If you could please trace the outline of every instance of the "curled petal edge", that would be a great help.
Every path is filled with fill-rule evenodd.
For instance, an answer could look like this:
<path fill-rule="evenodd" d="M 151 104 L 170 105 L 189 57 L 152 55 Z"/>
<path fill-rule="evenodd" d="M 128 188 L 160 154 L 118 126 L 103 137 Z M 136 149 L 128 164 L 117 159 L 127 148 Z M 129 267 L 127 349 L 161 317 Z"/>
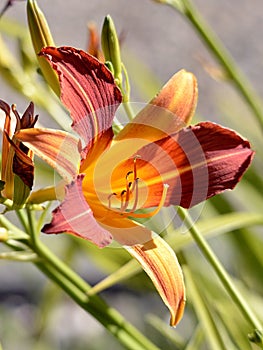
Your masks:
<path fill-rule="evenodd" d="M 142 245 L 140 244 L 128 247 L 125 247 L 130 254 L 139 262 L 152 281 L 163 301 L 168 308 L 171 314 L 170 323 L 173 327 L 177 325 L 183 316 L 186 299 L 185 298 L 185 289 L 182 271 L 175 254 L 171 247 L 159 236 L 155 236 L 149 241 Z"/>

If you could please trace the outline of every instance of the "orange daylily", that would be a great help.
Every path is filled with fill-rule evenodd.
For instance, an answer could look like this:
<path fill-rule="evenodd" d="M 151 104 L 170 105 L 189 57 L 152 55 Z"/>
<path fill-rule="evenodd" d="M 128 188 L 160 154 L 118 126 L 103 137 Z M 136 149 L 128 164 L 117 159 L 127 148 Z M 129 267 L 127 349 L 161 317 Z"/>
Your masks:
<path fill-rule="evenodd" d="M 41 157 L 50 163 L 68 183 L 64 200 L 54 211 L 52 221 L 43 228 L 44 233 L 56 233 L 67 232 L 91 241 L 101 247 L 107 246 L 113 238 L 124 246 L 140 263 L 152 280 L 163 300 L 171 311 L 171 325 L 176 325 L 182 317 L 185 303 L 185 292 L 182 272 L 174 252 L 165 241 L 135 220 L 139 218 L 149 218 L 156 214 L 162 206 L 179 205 L 188 208 L 226 189 L 232 189 L 238 182 L 250 163 L 253 153 L 248 142 L 233 131 L 210 122 L 204 122 L 194 126 L 184 127 L 190 120 L 195 110 L 197 99 L 197 85 L 195 77 L 191 73 L 181 70 L 171 78 L 156 97 L 128 124 L 115 137 L 112 130 L 113 118 L 122 98 L 111 73 L 100 61 L 83 51 L 69 47 L 53 48 L 49 47 L 42 50 L 40 54 L 46 58 L 59 76 L 61 92 L 61 100 L 70 112 L 73 120 L 72 128 L 81 136 L 84 147 L 80 147 L 79 139 L 65 132 L 48 129 L 34 129 L 22 130 L 15 135 Z"/>

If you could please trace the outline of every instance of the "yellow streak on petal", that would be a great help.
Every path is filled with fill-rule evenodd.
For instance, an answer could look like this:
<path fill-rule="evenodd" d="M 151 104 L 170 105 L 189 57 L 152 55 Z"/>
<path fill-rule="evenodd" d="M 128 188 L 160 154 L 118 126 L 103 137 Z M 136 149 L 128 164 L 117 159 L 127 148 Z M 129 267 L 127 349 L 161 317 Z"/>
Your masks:
<path fill-rule="evenodd" d="M 181 319 L 183 315 L 185 303 L 185 290 L 182 271 L 174 252 L 168 244 L 160 237 L 156 236 L 151 240 L 144 244 L 140 244 L 127 248 L 128 252 L 137 259 L 145 271 L 151 279 L 164 302 L 169 309 L 171 314 L 170 325 L 175 327 Z"/>
<path fill-rule="evenodd" d="M 200 162 L 185 166 L 178 167 L 165 172 L 162 172 L 161 177 L 157 177 L 151 176 L 153 177 L 148 177 L 145 181 L 148 187 L 158 184 L 162 187 L 164 183 L 169 183 L 169 181 L 174 180 L 185 173 L 189 171 L 193 171 L 192 172 L 196 169 L 204 167 L 208 168 L 209 164 L 223 160 L 228 158 L 228 159 L 232 157 L 234 158 L 237 154 L 234 150 L 233 152 L 226 153 L 206 159 L 201 160 Z M 147 168 L 143 169 L 143 170 L 145 174 L 145 179 L 147 175 Z M 208 177 L 208 174 L 204 172 L 204 175 L 205 173 Z"/>

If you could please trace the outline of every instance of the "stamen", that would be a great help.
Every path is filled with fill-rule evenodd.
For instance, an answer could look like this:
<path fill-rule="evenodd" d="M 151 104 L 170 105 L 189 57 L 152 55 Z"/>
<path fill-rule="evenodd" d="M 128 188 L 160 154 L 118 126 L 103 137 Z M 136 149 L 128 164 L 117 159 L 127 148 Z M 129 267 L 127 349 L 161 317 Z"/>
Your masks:
<path fill-rule="evenodd" d="M 137 176 L 137 172 L 136 159 L 141 158 L 140 155 L 135 155 L 133 159 L 133 171 L 131 171 L 127 172 L 126 177 L 126 189 L 121 191 L 120 195 L 115 194 L 117 193 L 113 193 L 107 197 L 109 202 L 108 205 L 109 209 L 111 209 L 115 211 L 120 213 L 125 216 L 129 216 L 132 212 L 132 215 L 136 209 L 138 205 L 139 198 L 139 194 L 138 183 L 139 179 Z M 111 208 L 111 200 L 112 196 L 120 196 L 121 202 L 121 204 L 120 209 L 115 209 Z M 130 203 L 130 199 L 131 195 L 135 190 L 134 198 L 134 202 L 132 208 L 127 213 L 126 211 Z M 133 175 L 133 181 L 129 181 L 129 177 L 132 173 Z"/>
<path fill-rule="evenodd" d="M 134 162 L 134 180 L 135 182 L 137 178 L 137 174 L 136 161 L 139 157 L 140 158 L 142 157 L 139 155 L 135 155 L 133 160 Z"/>
<path fill-rule="evenodd" d="M 108 206 L 110 210 L 111 208 L 111 199 L 113 196 L 117 196 L 117 194 L 115 193 L 113 193 L 109 195 L 108 198 Z"/>
<path fill-rule="evenodd" d="M 162 195 L 161 200 L 157 208 L 155 208 L 152 212 L 144 213 L 137 213 L 129 212 L 131 213 L 126 213 L 127 215 L 135 218 L 146 218 L 151 217 L 157 214 L 163 206 L 164 205 L 167 194 L 167 193 L 169 186 L 168 184 L 164 184 L 163 188 L 163 192 Z"/>
<path fill-rule="evenodd" d="M 133 183 L 133 187 L 135 190 L 135 198 L 133 206 L 130 212 L 134 212 L 136 210 L 138 203 L 138 184 L 139 178 L 137 178 Z"/>
<path fill-rule="evenodd" d="M 121 206 L 120 210 L 121 212 L 125 211 L 126 208 L 125 208 L 127 200 L 127 196 L 129 196 L 128 192 L 125 190 L 124 189 L 121 193 Z M 125 199 L 124 201 L 124 196 L 126 193 Z"/>
<path fill-rule="evenodd" d="M 132 192 L 130 188 L 132 186 L 132 182 L 130 181 L 128 181 L 129 175 L 130 175 L 134 172 L 133 171 L 129 171 L 126 175 L 126 190 L 122 191 L 121 194 L 121 209 L 120 209 L 123 213 L 126 210 L 129 204 L 130 196 L 131 192 Z M 125 203 L 123 200 L 122 196 L 125 192 L 126 194 Z"/>

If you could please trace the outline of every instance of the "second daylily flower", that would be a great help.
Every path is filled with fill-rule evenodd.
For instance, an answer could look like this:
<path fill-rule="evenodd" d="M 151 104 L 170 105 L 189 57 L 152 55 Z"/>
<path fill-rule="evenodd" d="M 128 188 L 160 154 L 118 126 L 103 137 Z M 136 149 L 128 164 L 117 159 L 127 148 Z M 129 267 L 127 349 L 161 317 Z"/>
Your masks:
<path fill-rule="evenodd" d="M 179 205 L 188 208 L 224 190 L 234 188 L 250 163 L 253 153 L 248 142 L 233 131 L 210 122 L 204 122 L 194 126 L 184 127 L 190 120 L 195 110 L 197 99 L 197 84 L 194 75 L 183 70 L 174 75 L 157 95 L 118 135 L 114 136 L 112 129 L 113 118 L 122 98 L 110 71 L 98 60 L 85 52 L 68 47 L 60 48 L 44 48 L 41 53 L 50 63 L 59 76 L 62 102 L 70 111 L 73 122 L 73 129 L 80 135 L 85 144 L 82 148 L 77 138 L 65 132 L 48 129 L 35 129 L 21 130 L 16 136 L 41 157 L 50 163 L 68 183 L 64 200 L 54 211 L 52 222 L 44 227 L 43 231 L 47 233 L 56 233 L 67 232 L 91 241 L 100 247 L 108 245 L 113 238 L 127 248 L 130 253 L 139 261 L 152 280 L 163 300 L 171 311 L 171 325 L 176 325 L 182 317 L 185 301 L 183 276 L 175 254 L 165 241 L 145 227 L 134 221 L 138 218 L 148 218 L 157 213 L 162 206 Z M 140 211 L 149 208 L 153 209 Z"/>
<path fill-rule="evenodd" d="M 1 194 L 6 198 L 13 200 L 13 206 L 17 207 L 21 206 L 25 203 L 33 185 L 34 176 L 33 153 L 16 138 L 12 131 L 11 115 L 12 113 L 16 120 L 15 127 L 15 133 L 22 129 L 33 128 L 39 116 L 34 116 L 34 106 L 32 101 L 24 113 L 20 118 L 15 105 L 10 106 L 4 101 L 0 100 L 0 109 L 5 112 L 5 121 L 3 130 L 2 153 L 1 180 L 4 182 L 4 188 Z"/>

